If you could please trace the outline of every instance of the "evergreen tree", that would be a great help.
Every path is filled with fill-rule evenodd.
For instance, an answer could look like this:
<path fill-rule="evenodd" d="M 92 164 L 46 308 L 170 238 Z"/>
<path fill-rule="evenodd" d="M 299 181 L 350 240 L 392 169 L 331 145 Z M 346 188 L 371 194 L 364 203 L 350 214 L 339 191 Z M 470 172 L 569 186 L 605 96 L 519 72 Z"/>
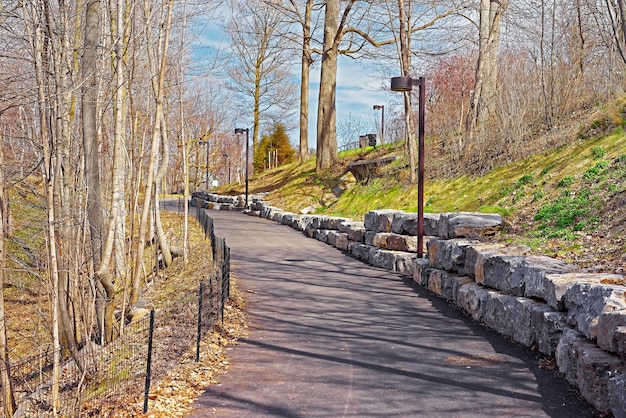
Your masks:
<path fill-rule="evenodd" d="M 284 164 L 294 162 L 296 151 L 291 144 L 288 135 L 286 134 L 284 125 L 279 123 L 275 125 L 271 134 L 262 136 L 260 143 L 255 153 L 254 160 L 254 170 L 258 173 L 271 168 L 275 168 Z"/>

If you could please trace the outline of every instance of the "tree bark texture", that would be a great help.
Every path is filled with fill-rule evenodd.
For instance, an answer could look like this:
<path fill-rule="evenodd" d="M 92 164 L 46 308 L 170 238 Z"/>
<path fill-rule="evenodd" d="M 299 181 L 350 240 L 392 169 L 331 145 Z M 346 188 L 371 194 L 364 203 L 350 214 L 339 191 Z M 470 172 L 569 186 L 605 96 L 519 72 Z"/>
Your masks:
<path fill-rule="evenodd" d="M 310 70 L 313 61 L 311 47 L 311 24 L 313 8 L 313 0 L 306 0 L 304 19 L 302 23 L 303 34 L 302 35 L 302 52 L 301 75 L 300 110 L 299 135 L 299 161 L 303 162 L 307 160 L 309 156 L 308 143 L 308 118 Z M 291 2 L 296 7 L 293 1 Z"/>
<path fill-rule="evenodd" d="M 324 27 L 323 50 L 321 66 L 317 122 L 317 151 L 316 170 L 319 172 L 332 166 L 337 160 L 336 107 L 336 84 L 339 35 L 338 31 L 339 23 L 339 0 L 327 0 L 326 5 Z"/>
<path fill-rule="evenodd" d="M 399 16 L 399 32 L 400 52 L 401 72 L 402 76 L 411 76 L 411 49 L 409 29 L 410 23 L 410 10 L 408 14 L 404 0 L 398 0 Z M 414 134 L 414 128 L 412 102 L 412 98 L 411 91 L 403 93 L 405 116 L 406 144 L 406 148 L 409 158 L 410 172 L 409 181 L 414 184 L 417 182 L 417 149 Z"/>
<path fill-rule="evenodd" d="M 13 416 L 16 408 L 11 379 L 9 353 L 7 342 L 6 325 L 6 318 L 4 294 L 5 268 L 5 262 L 6 258 L 4 242 L 8 229 L 8 195 L 5 188 L 4 171 L 3 150 L 0 148 L 0 383 L 2 387 L 2 393 L 4 412 L 6 418 Z"/>

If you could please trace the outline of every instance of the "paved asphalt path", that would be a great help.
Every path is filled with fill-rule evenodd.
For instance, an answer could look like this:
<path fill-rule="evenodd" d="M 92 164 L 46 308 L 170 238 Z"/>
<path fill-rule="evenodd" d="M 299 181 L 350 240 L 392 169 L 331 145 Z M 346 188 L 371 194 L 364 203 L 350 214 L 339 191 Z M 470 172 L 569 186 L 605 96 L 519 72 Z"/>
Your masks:
<path fill-rule="evenodd" d="M 592 408 L 578 397 L 554 371 L 539 368 L 537 358 L 525 348 L 512 344 L 468 319 L 459 311 L 398 275 L 368 266 L 331 247 L 290 228 L 270 221 L 233 212 L 209 211 L 215 223 L 217 235 L 225 237 L 231 249 L 232 270 L 242 290 L 250 292 L 247 308 L 250 324 L 249 336 L 229 351 L 231 368 L 218 385 L 209 386 L 195 404 L 191 417 L 567 417 L 595 417 Z"/>

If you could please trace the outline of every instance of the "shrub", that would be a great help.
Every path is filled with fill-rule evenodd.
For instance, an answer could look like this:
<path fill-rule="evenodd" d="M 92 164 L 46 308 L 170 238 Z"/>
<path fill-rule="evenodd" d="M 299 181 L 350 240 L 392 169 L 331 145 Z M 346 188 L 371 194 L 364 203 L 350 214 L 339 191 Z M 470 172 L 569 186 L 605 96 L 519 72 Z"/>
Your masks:
<path fill-rule="evenodd" d="M 592 149 L 592 153 L 594 158 L 601 158 L 606 155 L 606 150 L 601 146 L 594 146 Z"/>
<path fill-rule="evenodd" d="M 560 180 L 557 185 L 559 187 L 566 187 L 570 186 L 573 182 L 574 178 L 573 176 L 567 176 Z"/>

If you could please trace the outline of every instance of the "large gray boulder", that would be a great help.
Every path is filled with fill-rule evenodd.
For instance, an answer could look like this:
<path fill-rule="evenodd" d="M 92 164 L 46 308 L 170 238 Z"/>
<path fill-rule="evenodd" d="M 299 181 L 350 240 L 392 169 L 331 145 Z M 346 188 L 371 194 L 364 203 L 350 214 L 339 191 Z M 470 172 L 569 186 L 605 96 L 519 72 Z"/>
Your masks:
<path fill-rule="evenodd" d="M 415 264 L 416 255 L 412 253 L 402 252 L 397 252 L 396 257 L 396 264 L 395 271 L 405 275 L 411 276 L 413 275 L 413 271 Z"/>
<path fill-rule="evenodd" d="M 575 272 L 577 267 L 559 260 L 545 256 L 526 256 L 520 272 L 520 282 L 519 287 L 524 289 L 524 296 L 532 298 L 538 298 L 544 300 L 556 309 L 558 309 L 560 297 L 557 301 L 558 292 L 551 287 L 552 283 L 546 276 L 553 274 L 562 274 Z"/>
<path fill-rule="evenodd" d="M 541 276 L 535 276 L 526 280 L 526 288 L 525 295 L 528 297 L 533 297 L 542 299 L 552 307 L 559 310 L 564 310 L 563 297 L 568 289 L 579 283 L 596 284 L 601 284 L 607 280 L 617 280 L 623 277 L 619 275 L 598 273 L 568 272 L 560 272 L 556 273 L 547 273 Z"/>
<path fill-rule="evenodd" d="M 274 211 L 271 216 L 271 220 L 277 223 L 283 224 L 283 217 L 285 213 L 281 210 L 276 210 L 278 211 Z"/>
<path fill-rule="evenodd" d="M 314 229 L 313 232 L 313 238 L 317 239 L 317 240 L 325 243 L 329 243 L 329 236 L 331 231 L 323 229 Z"/>
<path fill-rule="evenodd" d="M 397 251 L 411 252 L 415 253 L 417 249 L 417 237 L 397 234 L 395 233 L 376 233 L 372 239 L 372 245 L 383 249 L 387 249 Z"/>
<path fill-rule="evenodd" d="M 311 228 L 316 229 L 328 229 L 323 227 L 324 226 L 325 216 L 323 215 L 310 215 L 311 217 Z"/>
<path fill-rule="evenodd" d="M 233 196 L 219 196 L 217 200 L 219 202 L 217 203 L 236 204 L 237 200 L 237 197 Z"/>
<path fill-rule="evenodd" d="M 299 219 L 299 215 L 291 212 L 284 212 L 283 215 L 282 220 L 282 224 L 283 224 L 292 228 L 297 229 Z"/>
<path fill-rule="evenodd" d="M 417 236 L 417 213 L 413 212 L 406 213 L 404 212 L 397 212 L 393 215 L 392 226 L 392 232 L 403 235 L 408 235 Z"/>
<path fill-rule="evenodd" d="M 563 373 L 567 381 L 578 388 L 582 397 L 602 413 L 610 411 L 608 384 L 610 380 L 623 372 L 623 364 L 620 359 L 600 349 L 575 330 L 565 329 L 557 347 L 556 355 L 557 365 L 561 373 Z"/>
<path fill-rule="evenodd" d="M 441 215 L 440 213 L 435 214 L 429 213 L 424 213 L 424 234 L 428 236 L 437 236 L 439 232 L 439 223 Z"/>
<path fill-rule="evenodd" d="M 607 388 L 609 401 L 609 406 L 614 418 L 626 418 L 626 373 L 620 373 L 610 378 L 607 384 Z"/>
<path fill-rule="evenodd" d="M 276 207 L 263 205 L 260 211 L 262 219 L 263 218 L 268 219 L 272 219 L 273 215 L 277 212 L 282 210 Z"/>
<path fill-rule="evenodd" d="M 474 270 L 474 278 L 476 282 L 485 286 L 505 292 L 520 296 L 524 294 L 523 282 L 521 272 L 525 260 L 524 256 L 510 255 L 503 254 L 497 251 L 481 251 L 478 256 Z"/>
<path fill-rule="evenodd" d="M 567 309 L 568 321 L 589 339 L 596 340 L 599 347 L 608 351 L 617 352 L 620 335 L 620 326 L 626 326 L 626 287 L 614 285 L 603 285 L 584 283 L 578 283 L 567 290 L 563 298 L 565 308 Z"/>
<path fill-rule="evenodd" d="M 485 325 L 503 335 L 509 337 L 518 342 L 526 346 L 530 346 L 533 340 L 532 336 L 530 307 L 527 304 L 533 302 L 526 299 L 502 294 L 494 291 L 489 291 L 485 300 L 485 307 L 482 321 Z"/>
<path fill-rule="evenodd" d="M 348 218 L 331 216 L 323 216 L 321 222 L 321 229 L 339 230 L 342 223 L 351 222 L 352 220 Z"/>
<path fill-rule="evenodd" d="M 394 215 L 401 211 L 384 209 L 385 210 L 376 210 L 370 211 L 365 214 L 364 221 L 364 225 L 367 230 L 377 233 L 380 232 L 392 232 L 392 226 Z"/>
<path fill-rule="evenodd" d="M 430 262 L 433 267 L 438 268 L 457 273 L 461 275 L 466 275 L 469 273 L 465 269 L 467 248 L 472 245 L 478 245 L 479 241 L 468 239 L 443 239 L 436 237 L 431 237 L 427 242 L 427 250 Z"/>
<path fill-rule="evenodd" d="M 531 310 L 531 326 L 533 333 L 533 339 L 536 344 L 539 351 L 544 354 L 550 356 L 554 355 L 562 333 L 567 327 L 567 318 L 565 313 L 556 311 L 545 303 L 536 303 Z"/>
<path fill-rule="evenodd" d="M 471 316 L 476 321 L 482 321 L 485 313 L 487 302 L 490 298 L 490 291 L 475 283 L 470 283 L 458 288 L 457 301 L 458 306 Z"/>
<path fill-rule="evenodd" d="M 394 252 L 380 249 L 381 248 L 373 247 L 370 250 L 369 258 L 369 262 L 372 266 L 381 268 L 387 270 L 394 271 L 396 264 L 396 256 Z"/>
<path fill-rule="evenodd" d="M 345 251 L 348 251 L 348 247 L 350 240 L 349 242 L 348 234 L 339 232 L 335 232 L 336 234 L 335 244 L 334 244 L 337 249 Z"/>
<path fill-rule="evenodd" d="M 339 231 L 333 230 L 325 230 L 328 231 L 327 240 L 326 242 L 330 245 L 336 247 L 336 245 L 337 239 L 340 233 Z"/>
<path fill-rule="evenodd" d="M 348 245 L 348 252 L 355 258 L 368 264 L 370 260 L 369 254 L 370 256 L 370 249 L 374 247 L 363 244 L 359 242 L 351 241 Z"/>
<path fill-rule="evenodd" d="M 503 253 L 506 251 L 506 247 L 501 244 L 476 243 L 468 246 L 465 249 L 465 265 L 459 273 L 464 275 L 468 275 L 472 277 L 476 276 L 477 263 L 479 258 L 484 253 Z M 524 255 L 522 253 L 514 255 Z M 436 241 L 434 239 L 430 241 Z"/>
<path fill-rule="evenodd" d="M 428 285 L 429 274 L 430 264 L 428 259 L 422 258 L 414 258 L 413 273 L 413 281 L 419 285 L 425 287 Z"/>
<path fill-rule="evenodd" d="M 458 292 L 460 287 L 466 284 L 473 283 L 474 280 L 466 276 L 460 276 L 446 271 L 435 269 L 429 269 L 430 273 L 427 282 L 427 288 L 447 301 L 456 303 Z"/>
<path fill-rule="evenodd" d="M 374 231 L 366 230 L 364 233 L 364 242 L 366 245 L 375 246 L 374 241 L 375 237 L 380 233 Z"/>
<path fill-rule="evenodd" d="M 338 226 L 340 232 L 347 233 L 349 240 L 359 242 L 364 242 L 366 229 L 363 222 L 352 222 L 354 221 L 349 222 L 343 221 Z"/>
<path fill-rule="evenodd" d="M 438 236 L 445 238 L 466 238 L 485 239 L 495 236 L 502 228 L 502 219 L 500 215 L 496 214 L 470 213 L 464 211 L 459 213 L 444 213 L 440 215 L 439 222 Z"/>
<path fill-rule="evenodd" d="M 297 222 L 296 229 L 303 232 L 308 229 L 309 229 L 313 221 L 313 217 L 308 215 L 301 215 L 297 218 Z"/>

